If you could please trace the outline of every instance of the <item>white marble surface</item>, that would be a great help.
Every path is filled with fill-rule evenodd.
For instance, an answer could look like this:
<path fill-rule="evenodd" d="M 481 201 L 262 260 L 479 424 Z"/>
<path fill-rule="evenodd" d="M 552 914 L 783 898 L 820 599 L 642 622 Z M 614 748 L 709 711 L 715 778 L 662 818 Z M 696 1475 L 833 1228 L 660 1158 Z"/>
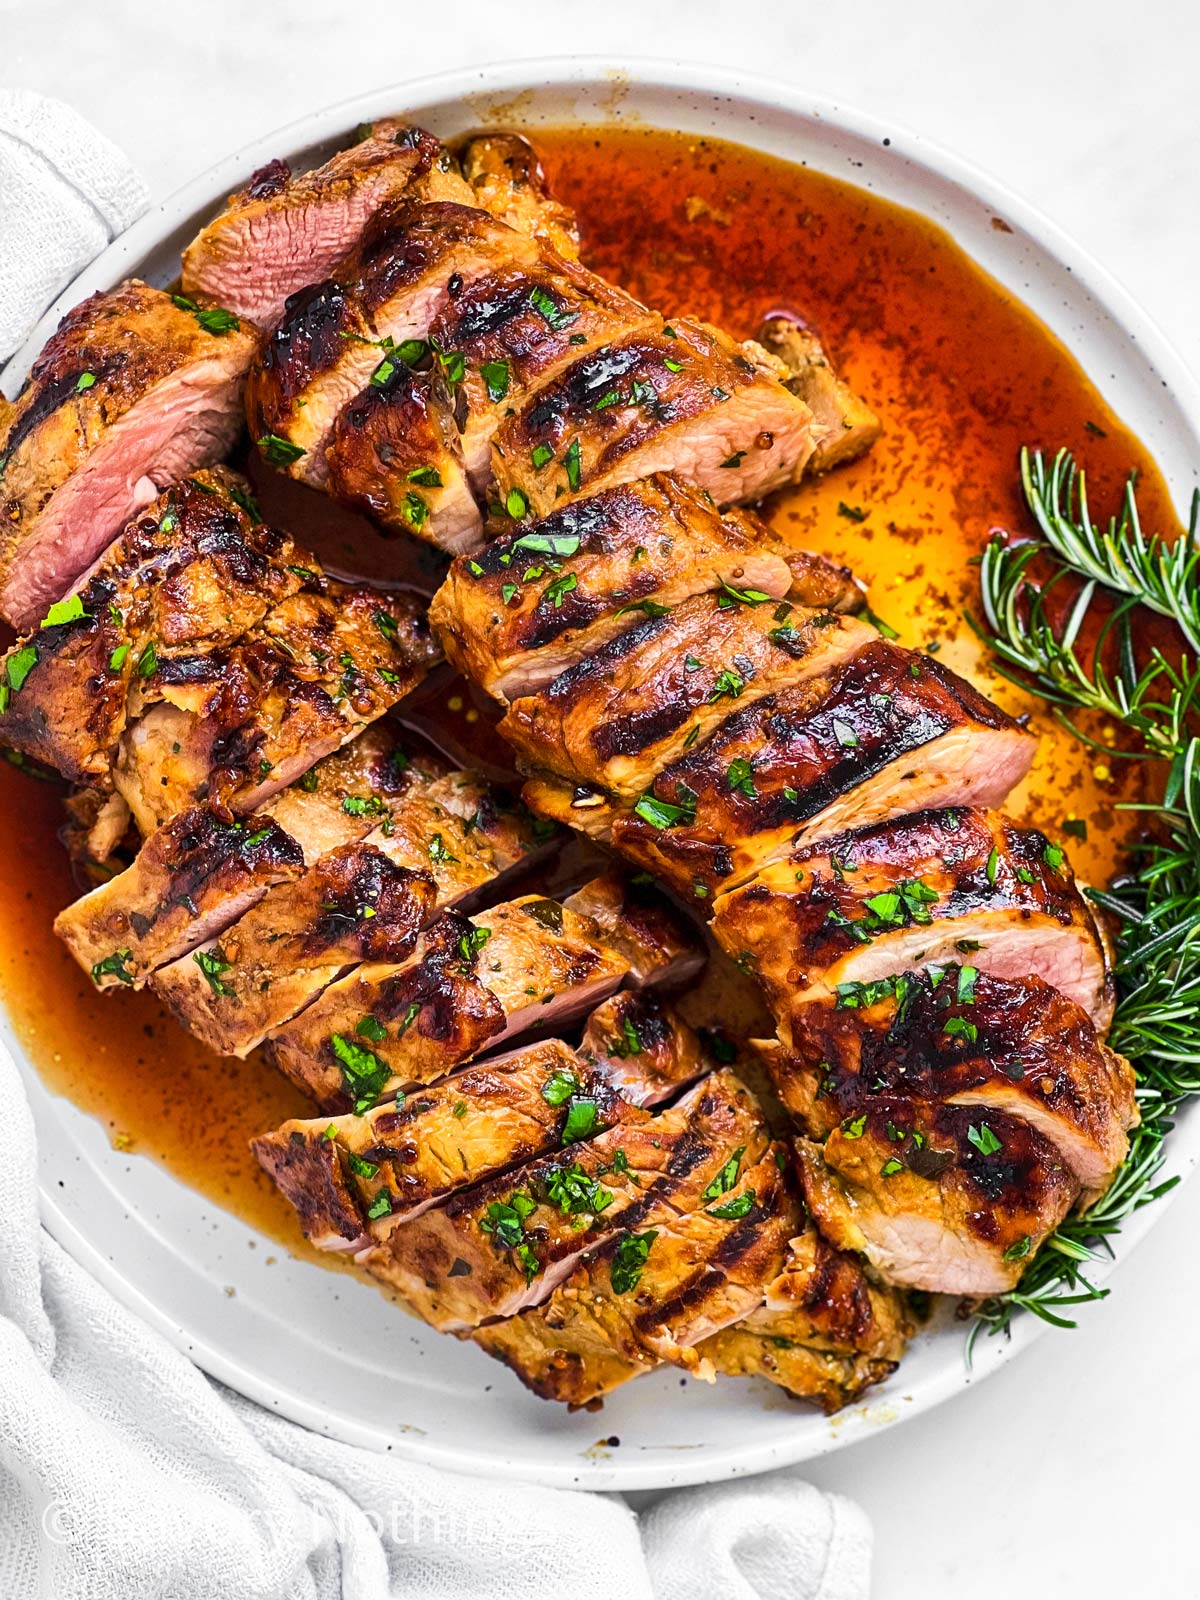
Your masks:
<path fill-rule="evenodd" d="M 1195 94 L 1200 12 L 1193 0 L 990 2 L 983 0 L 866 0 L 841 8 L 806 0 L 764 0 L 755 8 L 706 0 L 608 0 L 602 9 L 554 0 L 463 0 L 439 8 L 398 0 L 359 0 L 352 8 L 301 0 L 207 0 L 207 4 L 0 0 L 0 84 L 33 88 L 68 99 L 139 160 L 158 196 L 219 157 L 314 106 L 419 74 L 511 57 L 611 50 L 687 58 L 771 72 L 917 128 L 979 163 L 1049 212 L 1122 279 L 1200 370 L 1200 322 L 1194 289 L 1200 250 L 1200 103 Z M 1140 1594 L 1168 1600 L 1198 1593 L 1193 1544 L 1193 1441 L 1200 1432 L 1200 1280 L 1191 1228 L 1200 1225 L 1200 1183 L 1194 1183 L 1116 1278 L 1112 1295 L 1075 1333 L 1053 1333 L 990 1383 L 898 1431 L 812 1466 L 811 1479 L 859 1497 L 879 1530 L 876 1593 L 885 1600 L 965 1595 L 974 1600 Z"/>

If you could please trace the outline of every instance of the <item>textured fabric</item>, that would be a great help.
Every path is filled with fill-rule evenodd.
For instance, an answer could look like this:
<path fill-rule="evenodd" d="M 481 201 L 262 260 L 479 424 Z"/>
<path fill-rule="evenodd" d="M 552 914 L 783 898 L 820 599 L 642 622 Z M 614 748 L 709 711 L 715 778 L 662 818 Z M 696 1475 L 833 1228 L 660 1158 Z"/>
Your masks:
<path fill-rule="evenodd" d="M 9 356 L 61 288 L 148 207 L 146 185 L 119 150 L 74 111 L 59 102 L 23 90 L 0 90 L 0 339 L 0 362 Z"/>
<path fill-rule="evenodd" d="M 638 1521 L 619 1498 L 529 1487 L 507 1478 L 473 1479 L 344 1446 L 290 1424 L 213 1383 L 85 1274 L 39 1227 L 34 1128 L 17 1069 L 0 1050 L 0 1108 L 7 1148 L 0 1170 L 0 1595 L 3 1600 L 543 1600 L 560 1595 L 585 1600 L 866 1600 L 871 1531 L 857 1508 L 788 1474 L 668 1495 Z M 67 109 L 33 95 L 0 94 L 0 350 L 15 345 L 70 276 L 145 204 L 143 186 L 122 158 Z"/>

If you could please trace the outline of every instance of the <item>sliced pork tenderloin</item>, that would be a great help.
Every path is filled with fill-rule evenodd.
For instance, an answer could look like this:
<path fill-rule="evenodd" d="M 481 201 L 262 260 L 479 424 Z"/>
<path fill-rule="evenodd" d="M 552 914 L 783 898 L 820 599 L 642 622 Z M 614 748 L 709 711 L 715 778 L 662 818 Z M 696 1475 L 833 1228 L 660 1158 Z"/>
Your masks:
<path fill-rule="evenodd" d="M 741 513 L 718 514 L 708 498 L 666 476 L 615 487 L 563 507 L 528 532 L 499 536 L 473 559 L 458 559 L 431 604 L 430 619 L 456 667 L 504 702 L 544 689 L 558 675 L 639 622 L 696 595 L 725 588 L 783 600 L 794 582 L 784 552 Z M 553 589 L 540 579 L 557 579 L 566 570 L 575 583 Z"/>
<path fill-rule="evenodd" d="M 652 986 L 679 988 L 697 976 L 707 960 L 692 924 L 682 917 L 653 886 L 635 882 L 620 873 L 607 873 L 589 881 L 564 899 L 564 905 L 573 913 L 593 920 L 603 940 L 620 954 L 630 967 L 630 981 L 639 987 Z"/>
<path fill-rule="evenodd" d="M 1010 1113 L 893 1097 L 881 1097 L 831 1132 L 822 1147 L 804 1140 L 799 1143 L 806 1202 L 822 1234 L 838 1248 L 862 1253 L 884 1281 L 904 1287 L 974 1297 L 1006 1292 L 1015 1285 L 1030 1257 L 1065 1218 L 1080 1195 L 1080 1184 L 1055 1145 L 1031 1124 Z"/>
<path fill-rule="evenodd" d="M 1133 1068 L 1103 1044 L 1087 1012 L 1038 976 L 1012 980 L 990 975 L 965 962 L 840 986 L 837 994 L 789 1006 L 780 1028 L 788 1042 L 768 1052 L 768 1066 L 781 1099 L 814 1137 L 823 1137 L 881 1097 L 919 1098 L 930 1103 L 977 1107 L 1025 1121 L 1055 1146 L 1089 1199 L 1103 1193 L 1128 1151 L 1127 1131 L 1138 1122 Z"/>
<path fill-rule="evenodd" d="M 476 1330 L 473 1337 L 488 1353 L 503 1361 L 534 1393 L 575 1406 L 591 1405 L 611 1389 L 664 1360 L 710 1378 L 712 1369 L 695 1348 L 762 1306 L 765 1288 L 783 1270 L 788 1240 L 802 1228 L 801 1209 L 793 1188 L 784 1178 L 774 1148 L 750 1170 L 734 1172 L 727 1190 L 683 1214 L 663 1213 L 653 1228 L 622 1232 L 595 1247 L 543 1304 Z"/>
<path fill-rule="evenodd" d="M 286 162 L 276 160 L 259 169 L 183 252 L 182 279 L 185 294 L 211 297 L 268 330 L 281 318 L 287 297 L 324 276 L 355 245 L 373 214 L 419 179 L 442 180 L 447 198 L 469 194 L 453 170 L 449 156 L 431 135 L 390 118 L 374 123 L 359 141 L 310 172 L 294 176 Z"/>
<path fill-rule="evenodd" d="M 776 622 L 777 606 L 751 598 L 731 601 L 727 595 L 700 594 L 665 614 L 645 618 L 535 694 L 512 701 L 499 727 L 525 766 L 550 770 L 574 785 L 587 785 L 635 801 L 663 769 L 706 740 L 735 704 L 751 705 L 779 688 L 834 669 L 876 637 L 869 624 L 852 617 L 790 609 L 787 623 Z"/>
<path fill-rule="evenodd" d="M 256 808 L 405 697 L 438 659 L 422 610 L 414 599 L 364 586 L 347 587 L 306 568 L 299 591 L 266 615 L 261 624 L 233 649 L 157 662 L 138 684 L 146 708 L 122 738 L 113 779 L 144 835 L 204 795 L 240 814 Z"/>
<path fill-rule="evenodd" d="M 304 869 L 304 854 L 296 841 L 272 820 L 230 821 L 203 805 L 189 808 L 149 837 L 131 865 L 64 909 L 55 920 L 54 930 L 98 987 L 141 986 L 157 967 L 186 953 L 223 931 L 276 885 L 297 879 Z"/>
<path fill-rule="evenodd" d="M 627 1099 L 641 1107 L 661 1103 L 717 1066 L 706 1052 L 699 1037 L 675 1009 L 651 991 L 628 988 L 603 1003 L 589 1017 L 579 1047 L 580 1057 L 594 1070 L 599 1072 Z"/>
<path fill-rule="evenodd" d="M 258 520 L 243 480 L 222 468 L 202 470 L 165 492 L 121 533 L 68 599 L 51 607 L 38 629 L 13 646 L 0 666 L 0 742 L 53 767 L 73 782 L 108 786 L 119 740 L 126 726 L 131 691 L 159 660 L 229 646 L 299 586 L 292 540 Z"/>
<path fill-rule="evenodd" d="M 695 1354 L 723 1376 L 764 1378 L 799 1400 L 813 1402 L 829 1415 L 862 1396 L 866 1389 L 887 1379 L 897 1366 L 913 1328 L 900 1295 L 869 1280 L 857 1258 L 831 1247 L 811 1224 L 790 1240 L 784 1270 L 766 1287 L 764 1304 L 745 1318 L 697 1346 Z"/>
<path fill-rule="evenodd" d="M 735 1160 L 752 1169 L 766 1153 L 770 1137 L 756 1101 L 732 1074 L 721 1072 L 699 1083 L 678 1105 L 651 1118 L 620 1125 L 510 1173 L 471 1187 L 409 1222 L 380 1219 L 369 1224 L 370 1243 L 357 1254 L 360 1265 L 401 1296 L 425 1320 L 441 1331 L 463 1331 L 541 1303 L 573 1271 L 581 1256 L 620 1234 L 644 1234 L 703 1203 L 702 1197 Z"/>
<path fill-rule="evenodd" d="M 259 334 L 222 309 L 201 307 L 132 279 L 113 290 L 94 294 L 67 314 L 34 363 L 26 386 L 0 423 L 0 612 L 18 631 L 32 628 L 67 595 L 131 518 L 166 486 L 226 456 L 240 428 L 242 390 Z"/>
<path fill-rule="evenodd" d="M 484 133 L 470 139 L 460 154 L 461 171 L 478 205 L 517 230 L 543 241 L 569 260 L 578 259 L 579 235 L 575 214 L 553 198 L 539 158 L 533 146 L 521 135 L 513 132 Z"/>
<path fill-rule="evenodd" d="M 758 342 L 788 370 L 784 385 L 807 404 L 824 433 L 807 467 L 810 473 L 821 473 L 861 456 L 875 443 L 882 429 L 877 414 L 837 375 L 818 337 L 800 322 L 778 315 L 767 320 L 758 335 Z"/>
<path fill-rule="evenodd" d="M 798 481 L 824 432 L 808 407 L 779 381 L 784 369 L 751 341 L 741 346 L 708 325 L 680 320 L 662 330 L 628 337 L 584 357 L 525 403 L 496 433 L 492 455 L 499 504 L 512 516 L 542 518 L 563 498 L 662 472 L 673 472 L 711 494 L 720 506 L 758 498 L 787 483 Z"/>
<path fill-rule="evenodd" d="M 412 1219 L 445 1196 L 562 1146 L 574 1106 L 585 1102 L 593 1108 L 596 1131 L 645 1116 L 598 1075 L 590 1075 L 574 1052 L 563 1042 L 551 1039 L 518 1049 L 361 1114 L 291 1121 L 251 1142 L 256 1158 L 299 1212 L 304 1228 L 316 1238 L 362 1238 L 366 1222 L 379 1214 Z M 322 1214 L 306 1206 L 303 1190 L 338 1197 L 336 1208 Z M 346 1216 L 340 1197 L 344 1189 L 353 1197 L 358 1216 Z M 342 1170 L 320 1176 L 321 1167 Z"/>
<path fill-rule="evenodd" d="M 627 961 L 598 940 L 596 924 L 543 896 L 525 896 L 468 917 L 444 915 L 427 930 L 410 958 L 399 962 L 367 964 L 346 977 L 271 1038 L 270 1055 L 275 1064 L 326 1110 L 361 1109 L 417 1084 L 433 1081 L 486 1049 L 493 1049 L 531 1029 L 567 1026 L 617 989 L 630 973 Z"/>
<path fill-rule="evenodd" d="M 804 841 L 927 806 L 998 805 L 1030 769 L 1037 740 L 963 680 L 932 659 L 876 640 L 835 670 L 780 690 L 732 713 L 707 742 L 662 771 L 636 806 L 616 806 L 598 789 L 567 787 L 540 776 L 525 785 L 525 800 L 537 814 L 580 828 L 661 877 L 683 895 L 703 901 L 746 881 L 755 871 Z"/>
<path fill-rule="evenodd" d="M 219 1053 L 244 1057 L 272 1030 L 287 1022 L 349 968 L 363 961 L 399 961 L 411 950 L 436 904 L 436 889 L 429 875 L 400 867 L 364 841 L 339 847 L 294 881 L 276 887 L 217 938 L 154 973 L 150 984 L 188 1031 Z"/>
<path fill-rule="evenodd" d="M 433 372 L 412 370 L 394 353 L 385 357 L 364 389 L 336 417 L 325 454 L 329 492 L 339 502 L 370 517 L 385 533 L 409 533 L 455 555 L 478 550 L 483 540 L 483 517 L 469 482 L 453 418 L 434 396 Z"/>
<path fill-rule="evenodd" d="M 1113 984 L 1090 910 L 1078 890 L 1064 851 L 1036 830 L 1019 828 L 998 813 L 972 808 L 928 810 L 828 836 L 764 867 L 751 881 L 716 898 L 712 931 L 725 950 L 751 964 L 778 1017 L 786 1020 L 807 1002 L 905 969 L 968 959 L 971 967 L 1001 977 L 1041 976 L 1089 1012 L 1102 1029 L 1112 1016 Z"/>

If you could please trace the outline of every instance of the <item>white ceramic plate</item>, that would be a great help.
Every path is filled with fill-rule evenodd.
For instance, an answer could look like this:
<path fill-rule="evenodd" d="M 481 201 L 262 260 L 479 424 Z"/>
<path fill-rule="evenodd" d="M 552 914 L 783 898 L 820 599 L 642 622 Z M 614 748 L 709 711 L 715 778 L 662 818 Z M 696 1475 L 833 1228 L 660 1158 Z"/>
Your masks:
<path fill-rule="evenodd" d="M 547 1483 L 605 1489 L 650 1488 L 720 1479 L 810 1458 L 922 1411 L 985 1376 L 1042 1330 L 1032 1318 L 1018 1322 L 1012 1341 L 980 1340 L 972 1372 L 965 1365 L 963 1327 L 945 1321 L 917 1338 L 897 1375 L 866 1404 L 825 1420 L 766 1386 L 725 1380 L 711 1389 L 663 1371 L 618 1390 L 599 1415 L 575 1415 L 535 1399 L 481 1352 L 415 1324 L 365 1284 L 288 1259 L 269 1266 L 251 1231 L 146 1160 L 114 1151 L 100 1125 L 48 1092 L 0 1016 L 0 1034 L 22 1061 L 40 1135 L 45 1223 L 75 1257 L 214 1376 L 288 1417 L 338 1438 L 467 1471 L 504 1472 Z M 308 117 L 223 163 L 160 205 L 101 256 L 63 295 L 6 370 L 4 387 L 12 393 L 58 317 L 85 294 L 134 273 L 163 284 L 175 276 L 180 248 L 252 169 L 278 154 L 301 166 L 323 160 L 358 122 L 391 113 L 409 114 L 444 137 L 492 122 L 525 125 L 631 120 L 744 143 L 850 181 L 930 216 L 1058 333 L 1160 463 L 1180 503 L 1189 497 L 1200 454 L 1197 394 L 1182 364 L 1147 318 L 1095 264 L 1014 196 L 916 136 L 782 85 L 661 62 L 627 62 L 618 67 L 577 60 L 519 63 L 397 86 Z M 1169 1172 L 1187 1172 L 1200 1155 L 1200 1108 L 1183 1114 L 1171 1145 Z M 1161 1204 L 1133 1220 L 1121 1238 L 1126 1252 L 1161 1211 Z"/>

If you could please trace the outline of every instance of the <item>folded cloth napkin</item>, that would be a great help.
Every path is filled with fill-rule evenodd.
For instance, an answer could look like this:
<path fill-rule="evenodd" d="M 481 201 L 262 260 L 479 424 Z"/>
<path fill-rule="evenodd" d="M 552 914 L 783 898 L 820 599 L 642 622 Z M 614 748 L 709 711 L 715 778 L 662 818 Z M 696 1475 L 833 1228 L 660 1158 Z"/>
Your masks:
<path fill-rule="evenodd" d="M 618 1497 L 545 1489 L 503 1478 L 475 1479 L 345 1446 L 289 1423 L 209 1381 L 189 1361 L 88 1277 L 38 1225 L 33 1121 L 14 1062 L 0 1049 L 0 1112 L 7 1137 L 0 1170 L 0 1596 L 14 1600 L 416 1600 L 539 1600 L 565 1594 L 583 1600 L 866 1600 L 871 1533 L 861 1510 L 788 1474 L 668 1494 L 638 1519 Z M 121 155 L 69 108 L 31 94 L 0 92 L 0 352 L 15 348 L 48 302 L 97 251 L 146 207 L 146 189 Z"/>

